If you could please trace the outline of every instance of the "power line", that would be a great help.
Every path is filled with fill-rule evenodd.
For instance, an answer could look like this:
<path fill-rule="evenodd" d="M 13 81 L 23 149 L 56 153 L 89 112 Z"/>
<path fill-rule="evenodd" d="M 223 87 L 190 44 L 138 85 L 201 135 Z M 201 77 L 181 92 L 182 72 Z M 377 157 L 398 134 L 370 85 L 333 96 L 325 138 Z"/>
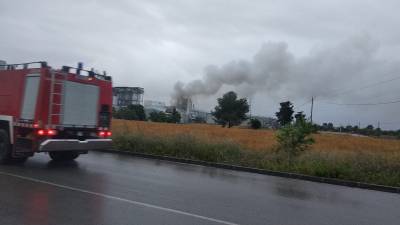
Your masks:
<path fill-rule="evenodd" d="M 312 100 L 309 100 L 305 102 L 304 103 L 299 105 L 300 106 L 295 106 L 293 107 L 298 109 L 301 108 L 301 107 L 306 105 L 310 103 L 311 103 Z"/>
<path fill-rule="evenodd" d="M 397 121 L 393 122 L 381 122 L 381 124 L 399 124 L 400 122 L 400 121 Z"/>
<path fill-rule="evenodd" d="M 357 91 L 366 89 L 381 85 L 387 83 L 400 79 L 400 75 L 386 80 L 383 80 L 365 85 L 358 88 L 345 90 L 341 91 L 340 90 L 335 92 L 330 95 L 326 96 L 327 97 L 320 96 L 317 100 L 313 97 L 309 100 L 293 108 L 298 109 L 310 103 L 312 104 L 311 109 L 311 116 L 310 118 L 312 122 L 313 107 L 313 103 L 316 101 L 320 101 L 324 99 L 335 97 L 340 95 L 347 94 Z M 322 101 L 323 103 L 332 105 L 345 106 L 371 106 L 382 105 L 395 104 L 400 103 L 400 98 L 395 100 L 381 102 L 359 103 L 346 103 L 328 102 Z M 381 123 L 384 124 L 389 124 L 387 123 Z"/>
<path fill-rule="evenodd" d="M 400 99 L 398 99 L 387 101 L 374 102 L 360 103 L 347 103 L 327 102 L 323 100 L 327 100 L 334 97 L 341 95 L 348 94 L 353 92 L 370 88 L 384 84 L 400 79 L 400 75 L 392 78 L 368 84 L 364 86 L 362 86 L 358 88 L 349 89 L 341 91 L 339 90 L 327 96 L 328 95 L 318 97 L 318 99 L 314 99 L 314 103 L 316 101 L 320 101 L 320 102 L 332 105 L 345 106 L 371 106 L 382 105 L 395 104 L 400 103 Z M 378 122 L 378 127 L 380 127 L 380 124 L 394 125 L 400 123 L 400 121 L 396 122 Z M 299 108 L 303 106 L 312 102 L 312 98 L 311 100 L 305 102 L 299 106 L 294 108 Z"/>
<path fill-rule="evenodd" d="M 380 105 L 393 104 L 400 103 L 400 99 L 398 100 L 396 100 L 384 102 L 367 103 L 340 103 L 328 102 L 324 102 L 324 103 L 333 105 L 350 106 L 369 106 Z"/>
<path fill-rule="evenodd" d="M 352 89 L 343 91 L 342 92 L 338 91 L 327 97 L 322 97 L 322 96 L 317 99 L 313 99 L 313 98 L 310 100 L 305 102 L 299 106 L 297 106 L 293 107 L 298 109 L 307 104 L 312 103 L 316 101 L 320 101 L 328 98 L 335 97 L 341 95 L 346 94 L 357 91 L 362 90 L 380 85 L 394 81 L 400 79 L 400 76 L 397 76 L 390 79 L 380 81 L 366 85 L 356 89 Z M 368 106 L 383 105 L 400 103 L 400 99 L 396 100 L 383 102 L 363 103 L 344 103 L 328 102 L 322 101 L 324 103 L 332 105 L 347 106 Z"/>
<path fill-rule="evenodd" d="M 341 95 L 346 94 L 357 91 L 362 90 L 373 87 L 377 86 L 394 81 L 400 79 L 400 76 L 398 76 L 391 78 L 391 79 L 379 81 L 374 83 L 371 83 L 369 84 L 356 89 L 350 89 L 342 91 L 339 91 L 341 90 L 335 92 L 330 95 L 329 96 L 329 93 L 327 97 L 322 97 L 321 95 L 320 99 L 327 98 L 335 97 Z"/>

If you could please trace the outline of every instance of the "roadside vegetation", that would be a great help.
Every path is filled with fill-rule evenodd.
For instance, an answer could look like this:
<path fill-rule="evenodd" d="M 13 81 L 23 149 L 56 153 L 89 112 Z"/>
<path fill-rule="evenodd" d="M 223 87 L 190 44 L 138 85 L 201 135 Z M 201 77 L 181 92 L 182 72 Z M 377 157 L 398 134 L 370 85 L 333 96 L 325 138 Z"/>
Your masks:
<path fill-rule="evenodd" d="M 368 136 L 357 136 L 347 133 L 318 133 L 317 130 L 330 131 L 310 122 L 302 111 L 295 113 L 293 104 L 289 101 L 280 103 L 279 111 L 275 114 L 279 125 L 278 131 L 263 129 L 261 121 L 247 116 L 249 106 L 246 99 L 239 99 L 235 92 L 228 92 L 218 99 L 218 104 L 212 113 L 218 125 L 200 124 L 179 124 L 180 116 L 177 111 L 167 114 L 163 112 L 154 112 L 150 114 L 150 122 L 113 119 L 114 141 L 115 149 L 133 152 L 229 164 L 276 171 L 297 173 L 328 178 L 332 178 L 400 187 L 400 140 L 392 139 L 385 139 Z M 141 115 L 142 111 L 132 108 L 117 111 L 117 118 L 133 119 L 127 116 L 127 110 L 136 110 L 136 115 Z M 247 119 L 250 129 L 237 127 Z M 329 124 L 325 126 L 333 129 Z M 365 129 L 374 130 L 370 127 Z"/>
<path fill-rule="evenodd" d="M 305 116 L 300 115 L 294 123 L 289 123 L 284 126 L 279 130 L 277 131 L 276 136 L 278 144 L 277 149 L 279 152 L 287 156 L 287 163 L 291 166 L 297 157 L 298 157 L 304 152 L 310 148 L 310 145 L 314 143 L 314 140 L 311 135 L 313 131 L 311 123 L 307 122 L 304 117 Z"/>
<path fill-rule="evenodd" d="M 265 130 L 244 129 L 236 127 L 229 129 L 216 125 L 198 124 L 177 124 L 119 120 L 113 120 L 114 142 L 116 149 L 141 153 L 152 154 L 222 163 L 279 171 L 292 172 L 316 176 L 349 180 L 393 186 L 400 186 L 400 140 L 388 140 L 369 137 L 358 137 L 345 134 L 312 134 L 311 136 L 316 142 L 308 147 L 309 151 L 303 151 L 289 162 L 285 151 L 280 151 L 275 131 Z"/>

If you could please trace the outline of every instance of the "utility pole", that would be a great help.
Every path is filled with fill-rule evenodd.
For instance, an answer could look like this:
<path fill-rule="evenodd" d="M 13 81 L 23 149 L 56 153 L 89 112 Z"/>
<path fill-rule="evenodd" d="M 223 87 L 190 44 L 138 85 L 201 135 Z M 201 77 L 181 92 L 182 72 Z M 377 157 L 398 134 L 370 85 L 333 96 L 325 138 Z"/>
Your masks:
<path fill-rule="evenodd" d="M 313 108 L 314 98 L 312 95 L 311 106 L 311 110 L 310 117 L 311 125 L 313 122 Z"/>
<path fill-rule="evenodd" d="M 250 97 L 248 98 L 249 104 L 249 116 L 251 120 L 252 117 L 252 98 Z"/>

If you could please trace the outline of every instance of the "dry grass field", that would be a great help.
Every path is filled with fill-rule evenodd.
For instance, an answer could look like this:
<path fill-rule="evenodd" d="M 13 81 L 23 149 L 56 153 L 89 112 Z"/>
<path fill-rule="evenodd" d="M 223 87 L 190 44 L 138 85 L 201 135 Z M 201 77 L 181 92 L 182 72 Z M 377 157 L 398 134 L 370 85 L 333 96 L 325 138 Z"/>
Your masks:
<path fill-rule="evenodd" d="M 118 150 L 129 151 L 140 153 L 158 155 L 204 161 L 237 165 L 262 169 L 297 173 L 315 176 L 394 186 L 400 187 L 400 140 L 391 140 L 368 137 L 362 137 L 345 134 L 322 133 L 314 135 L 315 141 L 310 150 L 296 157 L 291 162 L 284 151 L 273 151 L 277 145 L 274 131 L 268 130 L 254 130 L 243 128 L 223 128 L 217 125 L 195 124 L 174 124 L 117 120 L 113 120 L 113 130 L 114 148 Z"/>
<path fill-rule="evenodd" d="M 239 128 L 222 128 L 222 126 L 201 124 L 173 124 L 135 121 L 113 120 L 113 129 L 114 133 L 125 133 L 129 132 L 145 134 L 147 136 L 159 136 L 164 137 L 182 135 L 182 134 L 189 135 L 208 142 L 232 142 L 237 144 L 246 149 L 259 151 L 271 149 L 276 143 L 274 132 L 270 130 L 255 130 Z M 345 152 L 366 153 L 391 153 L 400 154 L 400 140 L 391 140 L 366 137 L 360 137 L 343 134 L 329 134 L 325 133 L 314 135 L 315 143 L 312 147 L 313 151 Z"/>

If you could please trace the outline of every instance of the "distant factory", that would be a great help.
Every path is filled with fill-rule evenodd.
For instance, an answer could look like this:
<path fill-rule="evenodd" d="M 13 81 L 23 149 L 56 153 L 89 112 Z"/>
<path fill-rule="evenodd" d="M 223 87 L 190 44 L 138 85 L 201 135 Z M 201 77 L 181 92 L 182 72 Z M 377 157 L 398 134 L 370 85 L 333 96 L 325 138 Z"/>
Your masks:
<path fill-rule="evenodd" d="M 163 112 L 170 113 L 175 110 L 179 112 L 181 116 L 181 123 L 215 123 L 212 116 L 210 112 L 207 112 L 195 109 L 195 107 L 191 99 L 192 98 L 180 98 L 173 106 L 169 106 L 164 102 L 160 101 L 148 100 L 144 100 L 144 88 L 138 87 L 113 87 L 113 107 L 118 110 L 118 109 L 126 107 L 130 105 L 141 105 L 144 107 L 146 115 L 149 116 L 153 112 Z"/>
<path fill-rule="evenodd" d="M 195 110 L 195 106 L 193 103 L 191 98 L 184 98 L 182 97 L 177 99 L 176 106 L 175 106 L 177 111 L 181 114 L 181 122 L 184 123 L 194 123 L 192 122 L 201 123 L 207 123 L 214 124 L 215 122 L 211 113 L 209 112 L 204 111 L 196 109 Z"/>
<path fill-rule="evenodd" d="M 144 103 L 144 108 L 146 115 L 146 117 L 149 117 L 152 112 L 166 112 L 168 107 L 166 106 L 165 102 L 159 101 L 149 100 L 145 100 Z"/>
<path fill-rule="evenodd" d="M 166 102 L 159 101 L 149 100 L 145 100 L 144 103 L 144 107 L 146 110 L 161 111 L 166 111 L 167 107 L 165 103 Z"/>
<path fill-rule="evenodd" d="M 114 87 L 113 90 L 113 107 L 117 109 L 129 106 L 130 105 L 142 105 L 144 104 L 143 100 L 144 92 L 144 88 L 138 87 Z"/>

